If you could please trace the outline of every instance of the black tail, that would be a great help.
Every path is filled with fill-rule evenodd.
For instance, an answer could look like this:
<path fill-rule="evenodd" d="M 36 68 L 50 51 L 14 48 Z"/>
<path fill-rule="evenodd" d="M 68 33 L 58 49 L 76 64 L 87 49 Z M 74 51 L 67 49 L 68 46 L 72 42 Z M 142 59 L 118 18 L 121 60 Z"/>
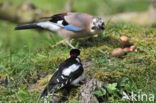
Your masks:
<path fill-rule="evenodd" d="M 46 86 L 41 95 L 40 98 L 48 95 L 48 91 L 49 93 L 50 91 L 49 92 L 50 88 L 48 90 L 48 86 Z"/>
<path fill-rule="evenodd" d="M 16 30 L 28 29 L 41 28 L 43 28 L 39 26 L 35 23 L 31 23 L 33 24 L 25 24 L 17 26 L 15 29 Z"/>
<path fill-rule="evenodd" d="M 54 85 L 50 85 L 46 86 L 42 93 L 41 92 L 40 98 L 48 95 L 48 93 L 52 93 L 56 90 L 54 89 L 60 88 L 61 85 L 59 84 L 56 85 L 52 86 Z"/>

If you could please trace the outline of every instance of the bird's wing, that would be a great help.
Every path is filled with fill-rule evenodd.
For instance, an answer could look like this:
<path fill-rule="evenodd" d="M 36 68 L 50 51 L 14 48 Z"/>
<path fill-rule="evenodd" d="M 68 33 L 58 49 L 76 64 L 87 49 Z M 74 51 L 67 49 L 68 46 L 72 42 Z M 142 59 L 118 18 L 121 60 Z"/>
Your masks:
<path fill-rule="evenodd" d="M 51 93 L 55 88 L 59 88 L 60 86 L 61 85 L 56 83 L 58 82 L 54 81 L 56 76 L 58 75 L 58 71 L 56 71 L 51 78 L 48 84 L 44 89 L 41 94 L 40 97 L 43 97 L 48 95 L 48 93 Z"/>
<path fill-rule="evenodd" d="M 81 75 L 83 72 L 83 68 L 81 64 L 72 64 L 67 67 L 61 67 L 57 70 L 59 71 L 56 71 L 56 74 L 54 74 L 50 81 L 48 85 L 51 85 L 60 84 L 60 87 L 58 88 L 63 87 L 70 84 L 74 80 L 80 76 L 81 76 Z"/>
<path fill-rule="evenodd" d="M 69 59 L 68 60 L 62 63 L 54 74 L 50 80 L 48 84 L 44 90 L 41 95 L 41 97 L 46 96 L 48 93 L 49 91 L 50 93 L 53 92 L 54 89 L 57 89 L 65 86 L 68 85 L 77 78 L 83 73 L 83 69 L 82 64 L 78 63 L 75 62 L 77 61 L 71 61 L 73 60 Z"/>
<path fill-rule="evenodd" d="M 43 19 L 49 19 L 50 22 L 55 23 L 60 26 L 65 28 L 66 30 L 75 31 L 81 31 L 89 27 L 86 27 L 90 25 L 90 21 L 91 21 L 93 17 L 87 14 L 81 13 L 63 13 L 61 14 L 57 14 L 50 17 L 43 17 Z"/>
<path fill-rule="evenodd" d="M 90 26 L 92 22 L 93 18 L 94 17 L 84 13 L 72 13 L 70 12 L 68 13 L 57 14 L 50 17 L 44 17 L 40 18 L 45 20 L 44 21 L 36 23 L 33 23 L 20 25 L 15 28 L 16 30 L 29 29 L 40 28 L 44 29 L 48 29 L 48 30 L 57 32 L 62 28 L 63 28 L 67 30 L 76 32 L 83 31 L 90 31 Z"/>
<path fill-rule="evenodd" d="M 73 64 L 67 68 L 63 69 L 61 76 L 61 77 L 65 77 L 66 82 L 65 85 L 70 84 L 76 79 L 80 76 L 81 76 L 83 72 L 83 68 L 82 65 L 78 64 Z"/>
<path fill-rule="evenodd" d="M 59 69 L 61 72 L 60 71 L 58 75 L 60 78 L 60 80 L 64 82 L 65 79 L 66 83 L 64 84 L 69 84 L 70 83 L 77 78 L 83 73 L 83 67 L 81 63 L 76 60 L 76 58 L 70 58 L 68 59 L 62 63 L 60 64 Z"/>
<path fill-rule="evenodd" d="M 65 15 L 64 17 L 66 21 L 67 23 L 68 21 L 68 25 L 69 24 L 76 27 L 80 28 L 81 30 L 85 30 L 86 31 L 87 29 L 87 32 L 90 28 L 90 26 L 92 22 L 94 17 L 88 14 L 82 13 L 73 13 L 69 12 L 71 13 L 67 13 L 66 17 Z"/>

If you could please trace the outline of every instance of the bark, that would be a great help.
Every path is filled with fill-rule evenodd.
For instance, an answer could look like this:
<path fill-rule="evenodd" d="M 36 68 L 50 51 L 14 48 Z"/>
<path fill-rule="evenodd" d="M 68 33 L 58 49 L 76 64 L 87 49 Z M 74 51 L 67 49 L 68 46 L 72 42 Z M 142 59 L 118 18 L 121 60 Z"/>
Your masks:
<path fill-rule="evenodd" d="M 99 102 L 95 96 L 94 97 L 93 93 L 97 88 L 102 86 L 102 83 L 98 81 L 95 79 L 88 79 L 87 81 L 83 86 L 82 90 L 81 90 L 79 95 L 79 99 L 81 103 L 99 103 Z"/>
<path fill-rule="evenodd" d="M 19 7 L 12 5 L 8 3 L 6 3 L 0 2 L 0 19 L 2 19 L 17 23 L 20 23 L 18 24 L 33 22 L 40 21 L 40 18 L 43 17 L 51 16 L 54 14 L 51 12 L 43 11 L 35 7 L 31 2 L 27 2 L 22 5 Z M 66 13 L 67 12 L 73 11 L 72 8 L 72 7 L 74 0 L 68 0 L 66 4 L 64 9 Z"/>
<path fill-rule="evenodd" d="M 124 22 L 133 23 L 139 25 L 144 25 L 142 26 L 147 25 L 156 24 L 156 0 L 150 0 L 150 5 L 147 11 L 137 12 L 132 12 L 122 13 L 106 17 L 102 17 L 104 18 L 104 20 L 108 21 L 106 20 L 110 20 L 111 17 L 111 21 L 116 22 L 120 21 Z"/>
<path fill-rule="evenodd" d="M 38 21 L 41 17 L 47 16 L 51 16 L 53 14 L 45 11 L 44 12 L 39 9 L 36 8 L 32 3 L 28 2 L 26 4 L 25 2 L 22 6 L 18 7 L 7 3 L 1 3 L 0 6 L 0 19 L 2 19 L 10 21 L 17 23 L 25 23 Z"/>

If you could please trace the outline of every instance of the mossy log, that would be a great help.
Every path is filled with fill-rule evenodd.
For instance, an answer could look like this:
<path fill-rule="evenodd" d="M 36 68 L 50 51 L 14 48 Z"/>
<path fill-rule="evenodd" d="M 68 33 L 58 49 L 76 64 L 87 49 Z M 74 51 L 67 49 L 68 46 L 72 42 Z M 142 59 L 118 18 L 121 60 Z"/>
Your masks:
<path fill-rule="evenodd" d="M 22 5 L 18 7 L 10 4 L 8 3 L 6 3 L 0 2 L 0 19 L 2 19 L 10 21 L 21 24 L 24 23 L 35 22 L 39 20 L 40 20 L 41 17 L 51 16 L 54 14 L 51 12 L 43 11 L 35 7 L 31 2 L 27 2 Z M 64 11 L 67 12 L 72 11 L 72 6 L 74 1 L 72 0 L 68 0 L 65 6 Z"/>
<path fill-rule="evenodd" d="M 23 5 L 19 7 L 9 4 L 10 3 L 5 3 L 1 2 L 0 5 L 0 19 L 2 19 L 10 21 L 17 23 L 26 23 L 31 22 L 38 21 L 40 17 L 49 16 L 50 16 L 52 15 L 53 14 L 45 11 L 44 12 L 39 9 L 36 8 L 32 3 L 28 2 L 24 3 Z"/>
<path fill-rule="evenodd" d="M 104 20 L 109 20 L 111 17 L 111 21 L 115 22 L 122 21 L 122 22 L 125 21 L 123 22 L 133 23 L 139 25 L 144 25 L 142 26 L 147 25 L 151 25 L 156 24 L 156 2 L 155 0 L 151 0 L 150 5 L 147 11 L 137 12 L 133 12 L 121 13 L 114 15 L 106 17 L 102 17 L 106 19 Z"/>
<path fill-rule="evenodd" d="M 95 96 L 94 97 L 93 93 L 97 88 L 102 86 L 102 83 L 98 81 L 95 79 L 88 79 L 86 83 L 84 84 L 82 89 L 79 94 L 79 99 L 81 103 L 99 103 L 99 102 Z"/>

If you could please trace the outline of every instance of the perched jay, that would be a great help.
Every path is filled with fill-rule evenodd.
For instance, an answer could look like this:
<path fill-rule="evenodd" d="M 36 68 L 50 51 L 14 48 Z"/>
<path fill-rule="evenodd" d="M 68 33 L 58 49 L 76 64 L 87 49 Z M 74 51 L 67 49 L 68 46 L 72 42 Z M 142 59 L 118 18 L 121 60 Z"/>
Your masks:
<path fill-rule="evenodd" d="M 15 30 L 28 29 L 40 28 L 49 30 L 53 32 L 57 32 L 60 36 L 64 38 L 69 46 L 73 48 L 75 48 L 70 42 L 71 39 L 79 38 L 84 37 L 93 36 L 94 34 L 101 33 L 104 31 L 105 27 L 104 20 L 101 18 L 92 16 L 88 14 L 82 13 L 66 12 L 68 13 L 57 14 L 50 17 L 43 17 L 43 19 L 49 19 L 46 21 L 42 21 L 42 22 L 26 24 L 20 25 L 15 28 Z"/>
<path fill-rule="evenodd" d="M 79 82 L 80 81 L 83 79 L 83 75 L 84 71 L 83 67 L 81 63 L 80 56 L 80 51 L 77 49 L 72 49 L 70 52 L 70 58 L 69 58 L 62 63 L 61 63 L 59 67 L 53 75 L 48 84 L 43 91 L 40 97 L 43 97 L 48 95 L 48 93 L 53 93 L 56 89 L 64 87 L 71 85 L 78 86 L 80 85 Z"/>

